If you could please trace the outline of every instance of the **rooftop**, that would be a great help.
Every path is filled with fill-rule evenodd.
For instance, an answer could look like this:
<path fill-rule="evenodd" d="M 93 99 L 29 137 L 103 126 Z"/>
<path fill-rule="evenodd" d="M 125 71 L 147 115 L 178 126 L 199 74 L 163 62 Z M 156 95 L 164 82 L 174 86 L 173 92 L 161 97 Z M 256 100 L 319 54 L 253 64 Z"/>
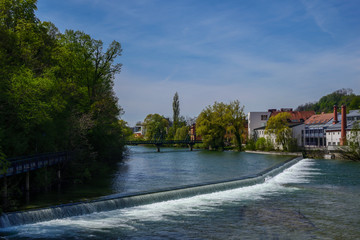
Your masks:
<path fill-rule="evenodd" d="M 282 111 L 283 109 L 279 110 L 281 111 L 274 111 L 272 112 L 270 117 L 276 116 L 278 114 L 284 112 L 288 112 L 291 116 L 290 121 L 293 122 L 304 122 L 312 116 L 315 115 L 315 111 Z"/>
<path fill-rule="evenodd" d="M 323 124 L 327 123 L 333 119 L 334 114 L 332 113 L 323 113 L 319 114 L 313 115 L 305 121 L 305 124 L 309 125 L 316 124 Z"/>
<path fill-rule="evenodd" d="M 329 126 L 327 129 L 327 131 L 341 131 L 341 121 L 337 123 Z M 360 123 L 359 121 L 347 121 L 347 123 L 346 130 L 350 130 L 353 129 L 355 123 L 358 122 L 359 125 Z"/>

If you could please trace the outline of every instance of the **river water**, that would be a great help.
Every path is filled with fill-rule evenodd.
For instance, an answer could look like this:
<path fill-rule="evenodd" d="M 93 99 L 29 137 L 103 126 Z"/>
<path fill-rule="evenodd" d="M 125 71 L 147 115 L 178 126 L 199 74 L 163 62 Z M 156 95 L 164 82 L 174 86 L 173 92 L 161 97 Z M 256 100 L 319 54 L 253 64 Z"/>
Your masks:
<path fill-rule="evenodd" d="M 0 234 L 9 239 L 360 239 L 360 164 L 333 160 L 322 160 L 304 159 L 264 182 L 230 190 L 209 193 L 196 196 L 129 207 L 83 215 L 17 226 L 9 226 L 1 229 Z M 230 152 L 221 153 L 201 151 L 175 151 L 171 149 L 162 149 L 163 153 L 154 153 L 152 148 L 132 147 L 129 159 L 120 165 L 112 183 L 113 195 L 131 192 L 145 191 L 218 181 L 223 181 L 255 173 L 286 160 L 286 157 Z"/>

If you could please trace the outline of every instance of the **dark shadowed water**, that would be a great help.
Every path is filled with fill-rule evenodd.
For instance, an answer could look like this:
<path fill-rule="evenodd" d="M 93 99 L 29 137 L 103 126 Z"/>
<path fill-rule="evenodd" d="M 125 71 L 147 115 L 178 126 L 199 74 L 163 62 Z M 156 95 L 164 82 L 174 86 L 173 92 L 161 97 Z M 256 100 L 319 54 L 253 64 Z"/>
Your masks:
<path fill-rule="evenodd" d="M 137 206 L 38 223 L 9 227 L 1 230 L 1 234 L 11 239 L 163 239 L 360 239 L 360 164 L 333 160 L 320 160 L 304 159 L 263 183 L 245 187 L 186 198 Z M 128 161 L 120 166 L 113 183 L 114 194 L 124 191 L 139 191 L 211 181 L 221 181 L 260 171 L 287 158 L 281 157 L 231 152 L 220 153 L 202 152 L 150 153 L 151 149 L 134 146 L 133 152 Z"/>

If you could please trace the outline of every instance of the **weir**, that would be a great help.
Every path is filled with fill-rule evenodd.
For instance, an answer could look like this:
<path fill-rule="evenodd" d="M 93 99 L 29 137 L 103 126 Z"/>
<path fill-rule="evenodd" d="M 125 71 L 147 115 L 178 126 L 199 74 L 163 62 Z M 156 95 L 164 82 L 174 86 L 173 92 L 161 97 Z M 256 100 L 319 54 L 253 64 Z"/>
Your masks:
<path fill-rule="evenodd" d="M 218 182 L 209 182 L 201 184 L 191 185 L 145 192 L 125 194 L 117 194 L 104 197 L 95 200 L 75 203 L 58 205 L 51 207 L 18 212 L 14 212 L 2 214 L 0 218 L 0 227 L 4 228 L 8 227 L 58 219 L 74 216 L 84 215 L 96 212 L 107 211 L 159 202 L 164 201 L 180 199 L 194 196 L 233 189 L 264 183 L 267 178 L 271 178 L 300 161 L 303 157 L 299 157 L 284 162 L 274 166 L 262 172 L 244 177 Z"/>

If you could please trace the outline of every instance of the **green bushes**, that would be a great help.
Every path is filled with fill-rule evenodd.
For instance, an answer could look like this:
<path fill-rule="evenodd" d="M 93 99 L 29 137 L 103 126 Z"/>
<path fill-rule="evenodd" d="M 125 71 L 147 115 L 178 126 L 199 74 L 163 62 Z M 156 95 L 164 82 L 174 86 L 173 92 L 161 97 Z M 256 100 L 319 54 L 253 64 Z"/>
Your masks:
<path fill-rule="evenodd" d="M 271 139 L 262 137 L 260 138 L 255 142 L 255 146 L 256 150 L 265 151 L 271 151 L 275 150 L 274 146 L 271 140 Z"/>

